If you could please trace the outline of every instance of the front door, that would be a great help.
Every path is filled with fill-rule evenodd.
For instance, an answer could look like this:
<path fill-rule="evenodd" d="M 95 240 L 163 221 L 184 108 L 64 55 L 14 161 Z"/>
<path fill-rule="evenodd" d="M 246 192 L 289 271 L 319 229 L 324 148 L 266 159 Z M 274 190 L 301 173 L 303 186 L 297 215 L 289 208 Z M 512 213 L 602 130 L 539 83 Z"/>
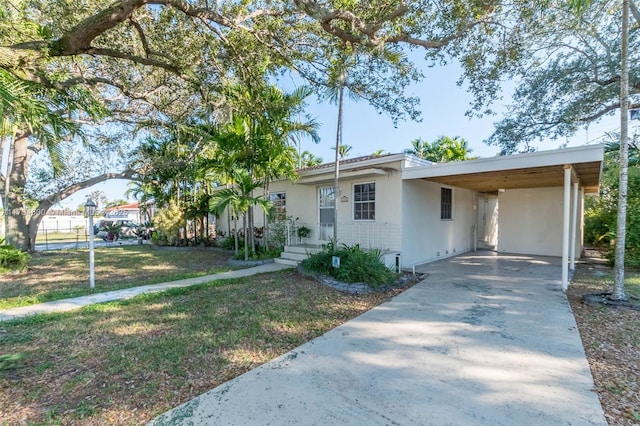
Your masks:
<path fill-rule="evenodd" d="M 498 197 L 491 194 L 479 194 L 478 199 L 478 215 L 477 222 L 478 226 L 477 241 L 477 247 L 481 249 L 488 249 L 493 250 L 497 249 L 498 239 Z"/>
<path fill-rule="evenodd" d="M 319 221 L 319 240 L 327 242 L 333 238 L 333 234 L 335 221 L 335 187 L 321 187 L 318 191 Z"/>

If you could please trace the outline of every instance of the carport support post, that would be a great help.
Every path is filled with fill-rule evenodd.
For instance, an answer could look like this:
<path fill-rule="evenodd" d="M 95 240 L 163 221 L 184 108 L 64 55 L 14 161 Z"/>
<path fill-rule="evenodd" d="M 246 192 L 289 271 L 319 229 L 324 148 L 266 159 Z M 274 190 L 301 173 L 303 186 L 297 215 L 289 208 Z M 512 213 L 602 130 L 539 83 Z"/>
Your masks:
<path fill-rule="evenodd" d="M 575 271 L 575 261 L 576 253 L 575 255 L 577 232 L 577 224 L 578 198 L 579 190 L 578 186 L 578 182 L 574 182 L 573 187 L 572 220 L 571 228 L 570 249 L 570 269 Z"/>
<path fill-rule="evenodd" d="M 569 238 L 570 216 L 570 205 L 571 173 L 572 165 L 564 165 L 564 200 L 563 223 L 563 234 L 562 257 L 562 287 L 563 291 L 567 291 L 568 286 Z"/>

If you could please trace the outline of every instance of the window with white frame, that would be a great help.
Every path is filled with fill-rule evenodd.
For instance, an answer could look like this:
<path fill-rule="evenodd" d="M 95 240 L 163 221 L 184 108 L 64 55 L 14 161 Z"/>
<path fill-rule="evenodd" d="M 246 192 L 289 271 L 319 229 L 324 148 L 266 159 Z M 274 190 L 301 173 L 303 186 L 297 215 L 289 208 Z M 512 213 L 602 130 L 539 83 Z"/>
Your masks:
<path fill-rule="evenodd" d="M 286 192 L 278 192 L 269 194 L 269 199 L 273 205 L 273 218 L 277 220 L 282 220 L 286 219 Z"/>
<path fill-rule="evenodd" d="M 353 188 L 354 193 L 353 197 L 354 201 L 354 220 L 375 220 L 375 183 L 365 183 L 363 184 L 355 184 Z"/>
<path fill-rule="evenodd" d="M 441 220 L 452 220 L 452 189 L 448 188 L 441 188 Z"/>

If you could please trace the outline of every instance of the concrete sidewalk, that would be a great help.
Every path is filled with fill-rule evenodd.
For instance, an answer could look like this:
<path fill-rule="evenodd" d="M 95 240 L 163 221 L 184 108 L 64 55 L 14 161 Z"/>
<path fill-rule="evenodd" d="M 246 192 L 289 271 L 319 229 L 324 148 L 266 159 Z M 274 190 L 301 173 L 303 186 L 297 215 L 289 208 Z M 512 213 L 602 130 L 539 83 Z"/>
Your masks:
<path fill-rule="evenodd" d="M 574 319 L 565 294 L 561 290 L 559 259 L 554 258 L 506 256 L 486 252 L 459 256 L 427 265 L 422 271 L 430 274 L 425 280 L 389 301 L 329 332 L 156 418 L 152 425 L 329 425 L 606 425 Z"/>
<path fill-rule="evenodd" d="M 6 321 L 31 315 L 56 312 L 62 312 L 80 308 L 87 305 L 131 298 L 144 293 L 149 293 L 158 292 L 173 288 L 192 286 L 209 282 L 220 279 L 227 279 L 244 277 L 260 273 L 271 272 L 289 268 L 290 266 L 273 263 L 268 263 L 263 265 L 204 276 L 175 281 L 135 287 L 111 291 L 74 298 L 65 299 L 0 311 L 0 321 Z"/>

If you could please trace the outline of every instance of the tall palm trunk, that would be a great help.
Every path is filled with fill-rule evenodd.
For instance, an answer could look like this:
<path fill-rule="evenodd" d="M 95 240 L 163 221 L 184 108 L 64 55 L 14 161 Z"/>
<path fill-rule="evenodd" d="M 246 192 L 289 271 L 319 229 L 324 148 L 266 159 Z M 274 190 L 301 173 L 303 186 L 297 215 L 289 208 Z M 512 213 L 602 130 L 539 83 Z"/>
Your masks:
<path fill-rule="evenodd" d="M 626 233 L 627 194 L 628 180 L 628 125 L 629 91 L 628 49 L 629 27 L 629 0 L 622 0 L 622 24 L 621 47 L 621 79 L 620 104 L 621 124 L 619 160 L 620 164 L 618 204 L 617 221 L 615 256 L 615 273 L 614 290 L 611 298 L 617 300 L 626 300 L 626 295 L 624 289 L 624 261 L 625 255 Z"/>
<path fill-rule="evenodd" d="M 338 97 L 338 119 L 336 136 L 335 163 L 334 186 L 334 207 L 333 246 L 337 248 L 338 232 L 338 208 L 339 186 L 339 169 L 340 147 L 342 143 L 342 127 L 343 107 L 344 85 L 344 74 L 341 78 Z"/>
<path fill-rule="evenodd" d="M 234 233 L 234 241 L 235 255 L 237 256 L 239 252 L 239 244 L 238 240 L 239 236 L 239 232 L 237 226 L 237 213 L 233 213 Z"/>
<path fill-rule="evenodd" d="M 248 226 L 250 234 L 251 234 L 251 250 L 254 254 L 255 253 L 256 249 L 255 231 L 254 211 L 253 207 L 250 207 L 248 212 L 249 216 Z"/>
<path fill-rule="evenodd" d="M 248 223 L 247 225 L 248 219 L 248 212 L 243 213 L 243 218 L 244 238 L 244 260 L 248 262 Z"/>

